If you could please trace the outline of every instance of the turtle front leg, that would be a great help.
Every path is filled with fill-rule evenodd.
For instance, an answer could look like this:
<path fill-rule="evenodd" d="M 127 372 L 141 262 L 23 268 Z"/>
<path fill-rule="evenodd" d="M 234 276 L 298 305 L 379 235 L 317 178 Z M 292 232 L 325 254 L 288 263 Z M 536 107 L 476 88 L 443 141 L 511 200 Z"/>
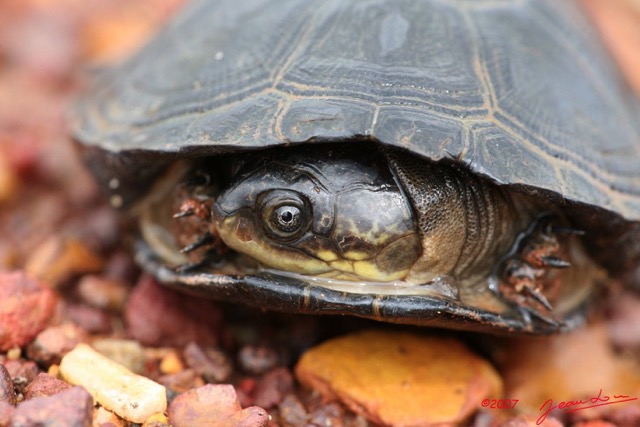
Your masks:
<path fill-rule="evenodd" d="M 565 249 L 561 243 L 561 234 L 583 234 L 580 230 L 553 225 L 555 218 L 548 215 L 544 215 L 535 220 L 529 228 L 517 238 L 512 249 L 504 260 L 500 264 L 499 282 L 498 291 L 504 299 L 520 308 L 531 310 L 540 315 L 549 315 L 553 310 L 552 302 L 558 295 L 562 281 L 557 269 L 566 269 L 571 267 L 571 263 L 563 258 L 565 254 Z"/>

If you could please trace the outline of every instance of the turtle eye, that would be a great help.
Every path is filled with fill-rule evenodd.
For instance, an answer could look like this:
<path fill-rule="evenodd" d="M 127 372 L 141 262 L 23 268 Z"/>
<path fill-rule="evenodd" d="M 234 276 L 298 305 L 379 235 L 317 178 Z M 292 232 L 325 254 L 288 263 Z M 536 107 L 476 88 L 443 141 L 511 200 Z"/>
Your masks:
<path fill-rule="evenodd" d="M 265 231 L 272 237 L 282 240 L 287 240 L 297 237 L 307 230 L 311 216 L 307 200 L 295 192 L 285 191 L 274 191 L 263 198 L 261 213 L 262 221 Z"/>

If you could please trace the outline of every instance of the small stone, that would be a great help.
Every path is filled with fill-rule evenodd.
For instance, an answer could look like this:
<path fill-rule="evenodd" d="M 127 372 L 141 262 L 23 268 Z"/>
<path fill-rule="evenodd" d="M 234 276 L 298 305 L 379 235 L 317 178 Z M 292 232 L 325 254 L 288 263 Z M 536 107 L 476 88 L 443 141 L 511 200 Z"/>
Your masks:
<path fill-rule="evenodd" d="M 21 271 L 11 273 L 0 273 L 0 314 L 0 351 L 7 351 L 16 346 L 22 347 L 32 340 L 39 332 L 43 330 L 53 315 L 58 299 L 57 295 L 40 282 L 29 277 Z"/>
<path fill-rule="evenodd" d="M 129 335 L 144 345 L 153 346 L 184 346 L 191 342 L 197 342 L 203 346 L 216 346 L 221 320 L 221 312 L 212 302 L 173 291 L 160 285 L 150 276 L 144 275 L 134 289 L 129 298 L 125 314 Z"/>
<path fill-rule="evenodd" d="M 66 381 L 76 385 L 81 385 L 87 389 L 98 403 L 126 420 L 137 423 L 142 423 L 152 414 L 165 411 L 167 404 L 165 387 L 145 377 L 139 376 L 134 374 L 123 366 L 114 362 L 85 344 L 79 344 L 76 348 L 64 356 L 60 366 L 61 373 Z"/>
<path fill-rule="evenodd" d="M 185 369 L 185 370 L 169 375 L 165 375 L 159 378 L 158 382 L 166 387 L 171 391 L 175 393 L 182 393 L 194 388 L 202 387 L 205 383 L 201 376 L 191 369 Z"/>
<path fill-rule="evenodd" d="M 36 248 L 27 260 L 25 270 L 30 274 L 44 281 L 54 288 L 58 287 L 68 279 L 74 276 L 82 274 L 100 271 L 104 265 L 103 259 L 96 254 L 81 241 L 73 237 L 53 235 Z"/>
<path fill-rule="evenodd" d="M 279 355 L 273 348 L 266 346 L 245 345 L 240 349 L 238 357 L 239 363 L 242 370 L 248 373 L 255 374 L 262 374 L 276 367 L 280 361 Z"/>
<path fill-rule="evenodd" d="M 344 423 L 345 413 L 344 409 L 335 402 L 330 402 L 318 408 L 309 414 L 309 420 L 310 424 L 315 425 L 322 426 L 343 427 Z"/>
<path fill-rule="evenodd" d="M 122 311 L 125 305 L 126 300 L 129 294 L 130 287 L 121 281 L 112 279 L 105 279 L 104 277 L 96 275 L 85 275 L 80 280 L 77 286 L 77 290 L 79 295 L 83 301 L 92 306 L 97 308 L 111 310 L 117 312 Z"/>
<path fill-rule="evenodd" d="M 164 357 L 163 357 L 160 363 L 160 371 L 164 374 L 175 374 L 180 372 L 185 369 L 184 365 L 177 351 L 171 351 Z"/>
<path fill-rule="evenodd" d="M 232 385 L 215 385 L 209 384 L 202 387 L 188 391 L 177 396 L 170 405 L 168 411 L 169 420 L 174 427 L 203 427 L 207 426 L 214 427 L 266 427 L 269 422 L 269 416 L 265 410 L 256 406 L 242 409 Z"/>
<path fill-rule="evenodd" d="M 103 407 L 100 407 L 94 410 L 92 426 L 99 427 L 125 427 L 125 422 L 115 414 L 112 412 L 107 410 Z"/>
<path fill-rule="evenodd" d="M 278 407 L 282 423 L 284 427 L 302 427 L 307 423 L 308 415 L 306 410 L 298 398 L 293 393 L 284 398 Z"/>
<path fill-rule="evenodd" d="M 539 422 L 536 416 L 530 415 L 522 415 L 515 418 L 510 419 L 506 421 L 499 425 L 499 427 L 563 427 L 563 425 L 557 418 L 549 417 Z"/>
<path fill-rule="evenodd" d="M 111 338 L 106 338 L 92 341 L 92 347 L 100 353 L 106 356 L 111 360 L 124 366 L 131 371 L 135 373 L 142 373 L 144 368 L 145 358 L 144 349 L 137 341 Z"/>
<path fill-rule="evenodd" d="M 4 365 L 0 364 L 0 402 L 5 402 L 11 405 L 15 405 L 17 400 L 13 382 L 10 374 Z"/>
<path fill-rule="evenodd" d="M 93 400 L 90 394 L 86 390 L 81 387 L 74 387 L 49 397 L 37 397 L 20 403 L 17 407 L 12 418 L 10 427 L 56 427 L 60 426 L 79 427 L 91 427 L 93 408 Z"/>
<path fill-rule="evenodd" d="M 293 377 L 289 369 L 283 367 L 274 369 L 263 376 L 258 382 L 254 393 L 256 405 L 268 409 L 279 405 L 285 397 L 293 392 Z"/>
<path fill-rule="evenodd" d="M 60 379 L 61 377 L 59 369 L 59 365 L 55 364 L 53 365 L 52 365 L 48 368 L 46 373 L 53 377 L 57 379 Z"/>
<path fill-rule="evenodd" d="M 143 424 L 142 427 L 171 427 L 168 418 L 165 414 L 161 413 L 151 415 Z"/>
<path fill-rule="evenodd" d="M 71 323 L 65 323 L 65 324 L 49 327 L 40 333 L 32 343 L 27 348 L 27 353 L 30 359 L 41 365 L 47 367 L 55 364 L 59 364 L 63 356 L 74 348 L 79 343 L 88 341 L 88 335 L 83 329 L 76 325 Z"/>
<path fill-rule="evenodd" d="M 184 357 L 186 364 L 205 379 L 204 380 L 209 383 L 220 383 L 226 381 L 232 373 L 233 367 L 230 361 L 222 351 L 211 348 L 204 349 L 194 342 L 188 344 L 184 350 Z"/>
<path fill-rule="evenodd" d="M 20 347 L 14 347 L 9 350 L 6 353 L 7 358 L 11 360 L 16 360 L 20 359 L 22 355 L 22 351 Z"/>
<path fill-rule="evenodd" d="M 24 390 L 24 399 L 27 400 L 37 397 L 47 396 L 51 396 L 59 393 L 72 387 L 71 385 L 52 376 L 46 373 L 39 373 L 33 381 L 28 384 Z"/>
<path fill-rule="evenodd" d="M 3 363 L 12 378 L 15 391 L 18 394 L 23 393 L 25 387 L 34 380 L 40 371 L 37 365 L 32 361 L 27 361 L 23 359 L 16 360 L 5 360 Z"/>
<path fill-rule="evenodd" d="M 499 376 L 490 364 L 471 352 L 461 343 L 454 339 L 400 332 L 364 331 L 328 341 L 306 352 L 296 366 L 296 376 L 302 384 L 317 391 L 329 400 L 338 399 L 354 411 L 375 423 L 398 426 L 426 426 L 461 423 L 479 408 L 483 399 L 502 396 L 502 384 Z"/>

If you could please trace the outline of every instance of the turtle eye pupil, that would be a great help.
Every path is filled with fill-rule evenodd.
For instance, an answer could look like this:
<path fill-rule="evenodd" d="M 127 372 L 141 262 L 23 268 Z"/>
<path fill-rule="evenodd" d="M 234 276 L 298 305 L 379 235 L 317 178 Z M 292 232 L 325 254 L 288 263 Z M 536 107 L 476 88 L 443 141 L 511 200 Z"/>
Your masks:
<path fill-rule="evenodd" d="M 289 234 L 297 232 L 301 225 L 301 210 L 296 206 L 281 206 L 275 209 L 274 208 L 272 219 L 277 229 L 283 233 Z"/>
<path fill-rule="evenodd" d="M 259 212 L 262 226 L 267 236 L 280 242 L 285 243 L 292 241 L 305 233 L 309 228 L 313 217 L 310 205 L 308 199 L 297 192 L 285 190 L 273 190 L 260 196 L 258 201 L 260 208 Z"/>

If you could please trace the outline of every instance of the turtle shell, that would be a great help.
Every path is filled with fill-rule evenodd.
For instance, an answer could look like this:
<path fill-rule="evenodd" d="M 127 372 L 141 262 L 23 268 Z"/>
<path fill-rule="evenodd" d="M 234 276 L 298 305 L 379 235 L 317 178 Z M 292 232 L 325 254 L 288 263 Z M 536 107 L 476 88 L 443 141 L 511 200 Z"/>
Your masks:
<path fill-rule="evenodd" d="M 592 27 L 575 2 L 551 0 L 330 0 L 316 3 L 307 0 L 205 0 L 193 2 L 137 56 L 99 78 L 88 96 L 80 101 L 73 115 L 73 135 L 82 144 L 89 166 L 111 194 L 113 205 L 126 205 L 140 196 L 166 165 L 177 158 L 205 156 L 291 144 L 367 140 L 403 147 L 415 154 L 433 160 L 448 158 L 466 164 L 471 171 L 534 196 L 541 194 L 581 206 L 586 211 L 608 212 L 620 221 L 640 222 L 640 111 L 638 99 L 624 83 Z M 264 288 L 280 298 L 290 290 L 273 290 L 277 281 L 263 275 Z M 395 316 L 410 312 L 409 305 L 424 307 L 424 301 L 387 308 Z M 505 322 L 507 328 L 518 329 L 516 323 L 493 316 L 489 323 Z M 175 273 L 164 271 L 166 281 L 176 281 Z M 240 287 L 237 278 L 226 278 L 230 286 Z M 352 313 L 357 303 L 353 299 L 346 300 Z M 467 318 L 479 317 L 470 311 Z"/>

